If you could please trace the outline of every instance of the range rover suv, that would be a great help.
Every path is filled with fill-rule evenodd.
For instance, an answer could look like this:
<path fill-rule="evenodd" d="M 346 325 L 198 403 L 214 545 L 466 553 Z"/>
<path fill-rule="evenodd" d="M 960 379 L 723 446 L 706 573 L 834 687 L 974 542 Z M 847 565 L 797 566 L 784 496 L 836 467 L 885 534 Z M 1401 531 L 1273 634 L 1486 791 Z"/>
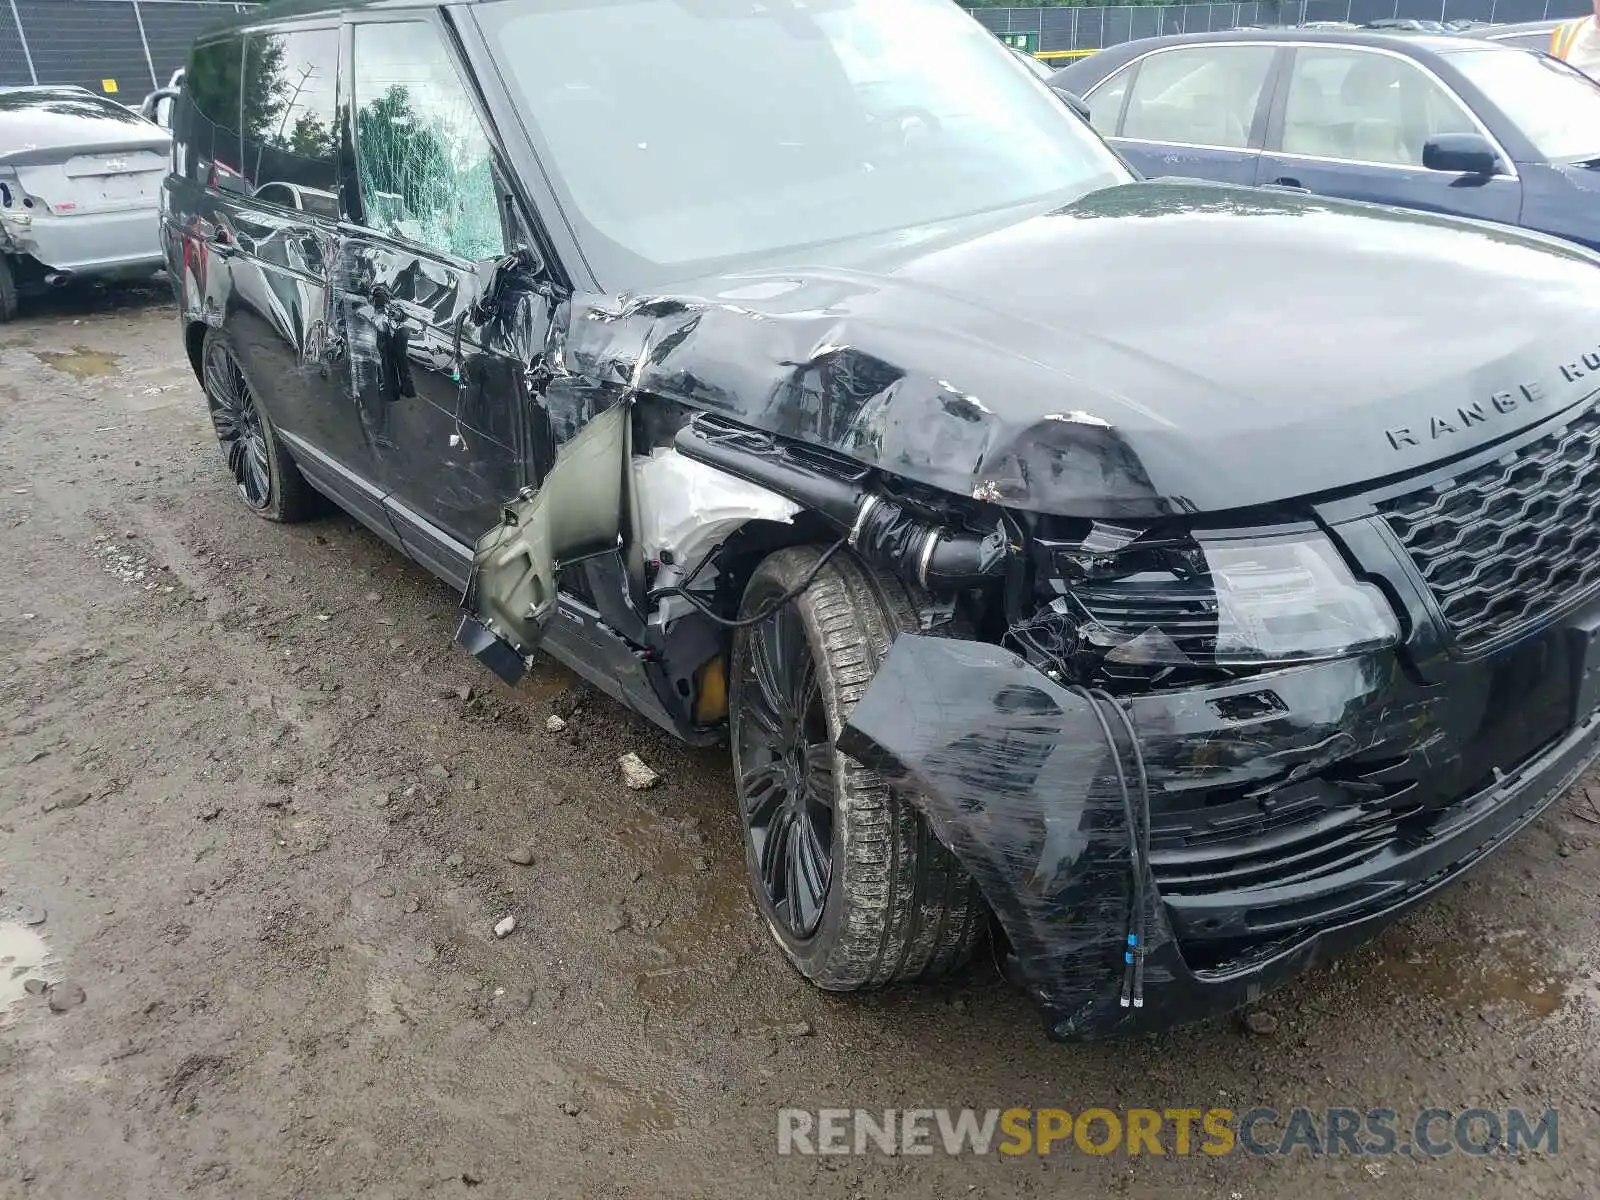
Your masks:
<path fill-rule="evenodd" d="M 731 745 L 752 895 L 784 956 L 819 987 L 850 992 L 955 970 L 987 936 L 1061 1039 L 1155 1028 L 1233 1008 L 1316 960 L 1368 937 L 1528 825 L 1592 761 L 1600 744 L 1600 259 L 1528 232 L 1294 194 L 1135 178 L 1068 105 L 948 0 L 494 0 L 445 6 L 388 0 L 354 7 L 275 4 L 196 44 L 177 98 L 162 230 L 187 350 L 243 503 L 270 520 L 299 521 L 331 501 L 463 593 L 459 643 L 511 684 L 541 650 L 686 741 Z"/>

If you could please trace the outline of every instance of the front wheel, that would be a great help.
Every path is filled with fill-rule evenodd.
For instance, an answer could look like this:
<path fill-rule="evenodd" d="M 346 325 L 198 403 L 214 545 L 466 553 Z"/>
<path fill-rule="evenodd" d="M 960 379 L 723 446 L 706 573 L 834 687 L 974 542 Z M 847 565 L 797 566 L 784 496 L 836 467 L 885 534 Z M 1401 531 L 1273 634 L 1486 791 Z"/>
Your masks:
<path fill-rule="evenodd" d="M 751 888 L 774 939 L 801 973 L 824 990 L 851 991 L 935 978 L 966 962 L 984 932 L 987 912 L 974 883 L 911 805 L 890 790 L 880 776 L 835 749 L 834 743 L 850 710 L 864 693 L 897 632 L 916 629 L 915 599 L 898 580 L 842 554 L 829 561 L 806 591 L 759 623 L 735 631 L 731 670 L 730 729 Z M 823 552 L 815 546 L 779 550 L 763 562 L 748 583 L 740 614 L 755 616 L 804 580 Z"/>

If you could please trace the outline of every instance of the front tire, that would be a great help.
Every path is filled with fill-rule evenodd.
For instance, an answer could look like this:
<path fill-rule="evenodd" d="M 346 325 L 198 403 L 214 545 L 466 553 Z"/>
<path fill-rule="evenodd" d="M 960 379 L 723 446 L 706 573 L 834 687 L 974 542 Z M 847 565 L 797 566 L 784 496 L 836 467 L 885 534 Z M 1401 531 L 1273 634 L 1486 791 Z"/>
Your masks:
<path fill-rule="evenodd" d="M 873 678 L 896 633 L 917 629 L 915 598 L 900 581 L 841 554 L 825 565 L 807 590 L 763 621 L 735 632 L 731 667 L 730 730 L 750 884 L 761 913 L 780 948 L 805 978 L 830 991 L 854 991 L 937 978 L 967 961 L 984 932 L 987 911 L 972 880 L 911 805 L 891 791 L 880 776 L 833 748 L 840 729 Z M 753 617 L 804 580 L 823 552 L 811 546 L 780 550 L 761 563 L 746 588 L 740 616 Z"/>
<path fill-rule="evenodd" d="M 288 455 L 225 333 L 213 328 L 205 334 L 201 355 L 203 384 L 213 424 L 226 463 L 243 501 L 252 511 L 269 520 L 292 524 L 316 516 L 320 508 L 317 496 Z"/>

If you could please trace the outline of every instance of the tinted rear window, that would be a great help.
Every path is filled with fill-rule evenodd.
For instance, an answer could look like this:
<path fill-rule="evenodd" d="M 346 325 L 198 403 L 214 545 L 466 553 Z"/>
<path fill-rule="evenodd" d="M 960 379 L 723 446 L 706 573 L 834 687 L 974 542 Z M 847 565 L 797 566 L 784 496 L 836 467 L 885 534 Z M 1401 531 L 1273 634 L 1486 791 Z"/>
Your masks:
<path fill-rule="evenodd" d="M 206 178 L 214 159 L 236 171 L 241 161 L 239 127 L 243 49 L 242 40 L 234 38 L 195 47 L 185 74 L 184 86 L 191 105 L 191 126 L 182 136 L 189 146 L 191 156 L 200 178 Z"/>
<path fill-rule="evenodd" d="M 330 199 L 336 186 L 334 127 L 339 34 L 336 27 L 275 32 L 254 32 L 247 35 L 243 92 L 243 175 L 254 193 L 267 186 L 264 201 L 277 202 L 287 192 L 270 184 L 289 184 L 326 193 Z"/>

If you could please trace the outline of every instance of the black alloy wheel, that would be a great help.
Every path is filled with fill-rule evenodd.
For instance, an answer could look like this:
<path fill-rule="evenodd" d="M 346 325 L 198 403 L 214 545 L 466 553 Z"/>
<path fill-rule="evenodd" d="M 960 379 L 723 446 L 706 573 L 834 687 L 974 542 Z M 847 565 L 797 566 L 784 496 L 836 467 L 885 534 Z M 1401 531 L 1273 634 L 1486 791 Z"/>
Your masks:
<path fill-rule="evenodd" d="M 919 629 L 923 597 L 845 552 L 818 564 L 824 548 L 810 544 L 777 550 L 758 565 L 747 582 L 740 610 L 746 622 L 733 635 L 729 676 L 730 740 L 749 882 L 757 908 L 780 950 L 803 976 L 826 991 L 846 992 L 924 980 L 947 974 L 966 961 L 987 927 L 987 910 L 971 878 L 932 832 L 908 797 L 896 794 L 882 777 L 836 749 L 837 734 L 866 689 L 897 632 Z"/>
<path fill-rule="evenodd" d="M 834 754 L 815 664 L 797 611 L 791 602 L 751 629 L 741 663 L 741 715 L 737 755 L 744 824 L 761 886 L 776 917 L 795 940 L 810 938 L 820 922 L 833 874 L 834 802 Z"/>
<path fill-rule="evenodd" d="M 267 434 L 255 398 L 231 350 L 219 340 L 208 340 L 204 353 L 205 388 L 213 424 L 227 465 L 234 478 L 241 496 L 253 510 L 266 510 L 273 502 L 273 493 Z"/>

